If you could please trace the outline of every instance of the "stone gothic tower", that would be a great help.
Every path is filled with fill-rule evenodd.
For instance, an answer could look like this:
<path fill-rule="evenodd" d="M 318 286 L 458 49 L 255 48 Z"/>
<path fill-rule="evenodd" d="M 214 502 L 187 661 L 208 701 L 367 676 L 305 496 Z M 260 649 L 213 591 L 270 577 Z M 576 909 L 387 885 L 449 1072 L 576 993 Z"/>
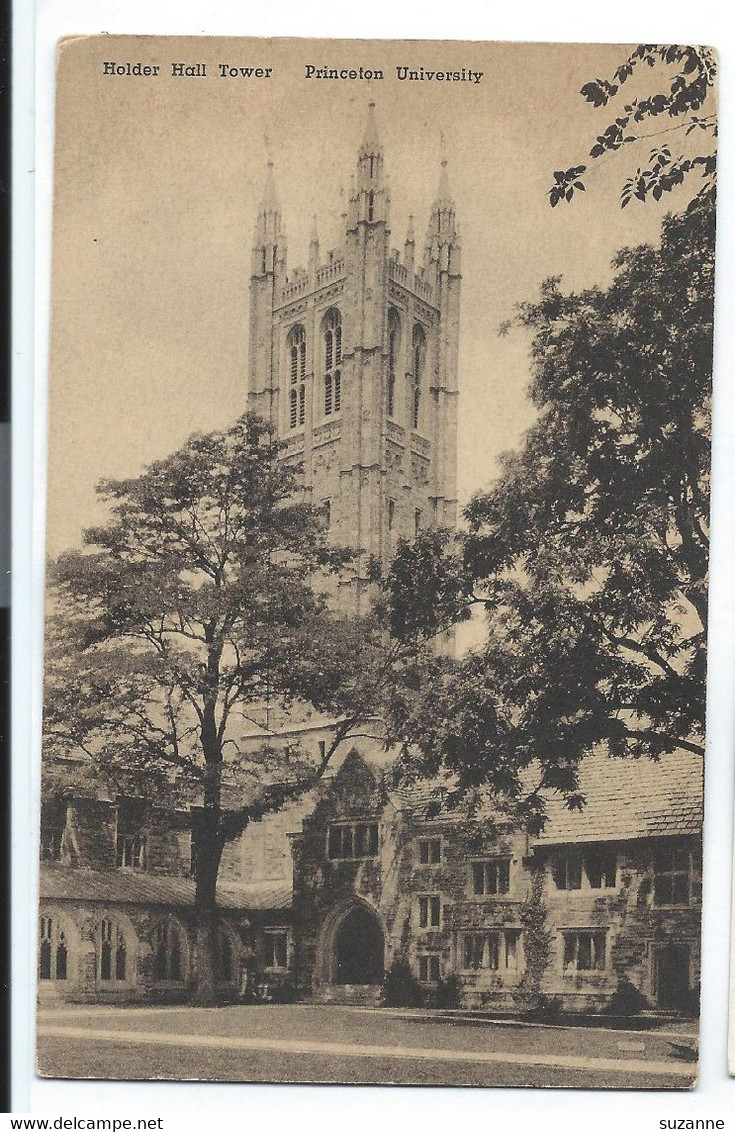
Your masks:
<path fill-rule="evenodd" d="M 333 542 L 361 550 L 355 579 L 341 598 L 345 608 L 360 613 L 368 556 L 387 564 L 399 537 L 412 538 L 423 526 L 456 524 L 456 449 L 460 275 L 460 242 L 444 159 L 422 254 L 417 258 L 412 220 L 401 253 L 390 246 L 389 197 L 382 149 L 371 102 L 346 214 L 342 214 L 340 245 L 322 256 L 316 224 L 312 232 L 307 266 L 288 273 L 285 238 L 271 162 L 254 233 L 250 301 L 249 408 L 268 419 L 287 445 L 286 458 L 302 464 L 314 504 L 323 506 Z"/>

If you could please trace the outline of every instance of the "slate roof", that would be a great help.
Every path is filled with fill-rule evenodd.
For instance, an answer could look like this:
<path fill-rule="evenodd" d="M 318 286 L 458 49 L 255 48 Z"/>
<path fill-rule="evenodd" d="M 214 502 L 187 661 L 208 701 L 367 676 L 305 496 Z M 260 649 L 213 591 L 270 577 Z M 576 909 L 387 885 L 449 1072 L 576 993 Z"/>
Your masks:
<path fill-rule="evenodd" d="M 389 787 L 388 793 L 393 804 L 400 810 L 405 809 L 414 811 L 421 809 L 425 810 L 428 806 L 435 807 L 441 803 L 443 793 L 453 788 L 457 784 L 448 779 L 438 779 L 434 780 L 419 781 L 409 784 L 400 784 L 394 787 Z"/>
<path fill-rule="evenodd" d="M 194 906 L 195 884 L 193 878 L 158 875 L 125 870 L 101 871 L 84 868 L 72 868 L 60 865 L 43 865 L 40 872 L 40 897 L 48 899 L 154 905 L 165 907 L 190 908 Z M 217 904 L 223 910 L 232 911 L 281 910 L 291 908 L 292 888 L 290 881 L 275 880 L 261 883 L 236 885 L 220 883 L 217 888 Z"/>
<path fill-rule="evenodd" d="M 587 799 L 582 811 L 570 811 L 558 795 L 550 796 L 548 803 L 549 821 L 536 844 L 558 844 L 678 835 L 701 835 L 703 816 L 703 759 L 686 751 L 665 755 L 657 762 L 644 758 L 636 760 L 592 756 L 582 762 L 580 770 L 580 787 Z"/>
<path fill-rule="evenodd" d="M 580 765 L 580 790 L 587 800 L 581 810 L 569 810 L 561 795 L 550 791 L 546 794 L 548 819 L 544 830 L 534 843 L 538 845 L 568 844 L 679 835 L 700 835 L 703 817 L 703 763 L 701 757 L 684 751 L 664 756 L 658 763 L 648 759 L 613 759 L 601 754 L 589 756 Z M 391 791 L 391 798 L 399 809 L 424 811 L 440 799 L 442 787 L 451 790 L 452 782 L 439 780 L 398 787 Z M 451 811 L 440 816 L 451 819 Z"/>

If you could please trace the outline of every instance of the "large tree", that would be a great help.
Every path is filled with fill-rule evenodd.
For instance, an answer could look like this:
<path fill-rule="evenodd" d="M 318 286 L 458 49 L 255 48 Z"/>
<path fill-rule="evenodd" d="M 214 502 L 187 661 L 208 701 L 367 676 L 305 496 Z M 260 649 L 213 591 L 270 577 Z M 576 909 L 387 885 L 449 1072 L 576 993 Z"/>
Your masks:
<path fill-rule="evenodd" d="M 519 450 L 504 457 L 498 482 L 470 502 L 464 535 L 424 538 L 423 545 L 404 547 L 387 581 L 386 612 L 395 635 L 407 637 L 429 633 L 437 609 L 459 618 L 478 605 L 486 612 L 486 642 L 455 665 L 438 657 L 422 683 L 404 687 L 393 706 L 393 733 L 414 744 L 418 754 L 406 750 L 403 763 L 413 772 L 449 770 L 464 787 L 489 787 L 513 799 L 529 822 L 543 820 L 543 786 L 560 789 L 572 805 L 582 804 L 577 773 L 581 758 L 600 749 L 617 756 L 661 758 L 678 749 L 703 754 L 708 526 L 709 412 L 712 354 L 714 210 L 708 199 L 664 221 L 660 244 L 620 251 L 611 285 L 570 294 L 556 278 L 544 283 L 538 301 L 522 304 L 516 320 L 531 332 L 532 399 L 538 416 Z M 409 585 L 418 557 L 426 577 L 421 590 L 440 595 L 430 608 Z"/>
<path fill-rule="evenodd" d="M 300 474 L 281 459 L 281 447 L 263 421 L 248 415 L 224 432 L 192 437 L 182 449 L 154 464 L 137 478 L 103 481 L 98 490 L 109 509 L 109 521 L 85 532 L 83 549 L 66 552 L 50 565 L 51 611 L 47 633 L 45 755 L 50 769 L 58 758 L 83 751 L 93 771 L 124 792 L 188 801 L 196 811 L 197 998 L 203 1002 L 213 999 L 215 978 L 216 882 L 223 847 L 253 820 L 309 786 L 323 773 L 339 743 L 356 730 L 361 705 L 369 715 L 377 702 L 365 672 L 374 672 L 381 641 L 368 627 L 328 612 L 328 577 L 348 565 L 349 554 L 327 547 L 323 516 L 300 492 Z M 248 716 L 268 703 L 306 702 L 319 709 L 341 711 L 349 688 L 351 709 L 318 765 L 301 749 L 252 744 Z"/>

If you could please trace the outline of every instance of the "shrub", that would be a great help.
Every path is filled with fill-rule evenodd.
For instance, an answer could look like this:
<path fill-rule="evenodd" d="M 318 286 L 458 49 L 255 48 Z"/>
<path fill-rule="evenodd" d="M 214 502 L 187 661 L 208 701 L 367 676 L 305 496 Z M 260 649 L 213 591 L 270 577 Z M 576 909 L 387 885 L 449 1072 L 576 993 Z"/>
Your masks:
<path fill-rule="evenodd" d="M 638 1014 L 648 1006 L 648 1001 L 643 993 L 626 977 L 622 976 L 619 980 L 616 990 L 605 1009 L 606 1014 L 614 1015 L 633 1016 Z"/>
<path fill-rule="evenodd" d="M 298 998 L 298 990 L 292 978 L 285 976 L 268 979 L 267 985 L 267 1001 L 278 1004 L 286 1004 L 296 1002 Z"/>
<path fill-rule="evenodd" d="M 561 1001 L 557 998 L 544 995 L 538 995 L 535 1005 L 530 1013 L 534 1019 L 543 1022 L 555 1022 L 561 1017 L 563 1010 Z"/>
<path fill-rule="evenodd" d="M 431 996 L 432 1006 L 443 1009 L 459 1009 L 461 1005 L 462 993 L 462 981 L 456 974 L 452 973 L 445 979 L 440 980 Z"/>
<path fill-rule="evenodd" d="M 253 970 L 250 974 L 244 987 L 240 992 L 239 1001 L 245 1004 L 259 1004 L 268 1003 L 287 1004 L 297 1001 L 299 997 L 298 990 L 294 981 L 289 975 L 278 975 L 257 970 Z"/>
<path fill-rule="evenodd" d="M 415 977 L 406 958 L 396 958 L 385 974 L 381 991 L 380 1001 L 382 1005 L 401 1007 L 425 1005 L 426 997 L 426 990 Z"/>

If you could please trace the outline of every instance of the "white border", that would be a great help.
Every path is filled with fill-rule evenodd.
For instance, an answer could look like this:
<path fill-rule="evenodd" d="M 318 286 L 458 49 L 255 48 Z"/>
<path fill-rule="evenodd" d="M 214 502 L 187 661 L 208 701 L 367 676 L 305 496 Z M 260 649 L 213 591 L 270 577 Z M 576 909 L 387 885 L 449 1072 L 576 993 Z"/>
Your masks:
<path fill-rule="evenodd" d="M 733 753 L 735 749 L 735 508 L 733 501 L 735 450 L 734 341 L 730 330 L 735 292 L 733 205 L 735 189 L 732 143 L 735 38 L 723 5 L 648 0 L 645 6 L 524 0 L 496 9 L 483 3 L 371 0 L 361 5 L 337 5 L 326 0 L 195 0 L 39 0 L 36 13 L 31 0 L 18 0 L 14 15 L 14 360 L 14 560 L 13 631 L 15 646 L 13 682 L 14 743 L 13 810 L 14 884 L 13 927 L 13 1111 L 89 1115 L 163 1115 L 165 1128 L 188 1127 L 204 1118 L 225 1128 L 256 1120 L 271 1129 L 298 1122 L 300 1129 L 374 1128 L 376 1121 L 409 1119 L 430 1130 L 460 1121 L 476 1129 L 512 1118 L 521 1129 L 542 1123 L 553 1130 L 587 1126 L 591 1117 L 602 1132 L 624 1122 L 632 1128 L 657 1128 L 662 1117 L 730 1117 L 735 1105 L 735 1080 L 727 1079 L 725 1062 L 729 936 L 729 900 L 733 835 Z M 32 1006 L 34 909 L 36 900 L 33 838 L 38 800 L 37 746 L 40 729 L 40 688 L 46 397 L 45 392 L 50 244 L 50 191 L 54 48 L 60 35 L 103 31 L 111 33 L 336 36 L 375 38 L 443 38 L 572 41 L 712 43 L 721 53 L 721 148 L 718 250 L 716 371 L 707 796 L 705 833 L 704 952 L 700 1085 L 693 1094 L 530 1090 L 340 1088 L 50 1082 L 33 1078 Z M 38 382 L 34 405 L 33 352 L 34 18 L 37 22 L 38 118 L 36 350 Z"/>

